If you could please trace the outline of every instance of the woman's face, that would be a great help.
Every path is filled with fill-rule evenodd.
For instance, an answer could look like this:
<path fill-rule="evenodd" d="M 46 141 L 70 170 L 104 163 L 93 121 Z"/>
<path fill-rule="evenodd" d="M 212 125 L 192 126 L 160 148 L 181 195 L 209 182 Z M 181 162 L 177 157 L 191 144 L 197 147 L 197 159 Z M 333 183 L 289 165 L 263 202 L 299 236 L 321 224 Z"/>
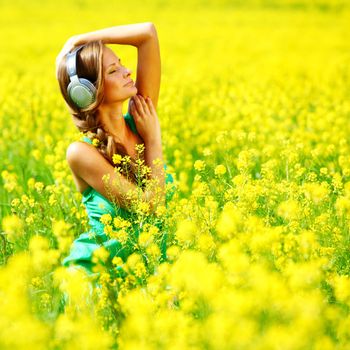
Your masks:
<path fill-rule="evenodd" d="M 103 64 L 104 84 L 104 88 L 105 94 L 104 103 L 111 103 L 119 101 L 124 101 L 133 96 L 137 95 L 137 89 L 134 82 L 131 78 L 131 70 L 123 66 L 119 57 L 108 47 L 103 47 Z"/>

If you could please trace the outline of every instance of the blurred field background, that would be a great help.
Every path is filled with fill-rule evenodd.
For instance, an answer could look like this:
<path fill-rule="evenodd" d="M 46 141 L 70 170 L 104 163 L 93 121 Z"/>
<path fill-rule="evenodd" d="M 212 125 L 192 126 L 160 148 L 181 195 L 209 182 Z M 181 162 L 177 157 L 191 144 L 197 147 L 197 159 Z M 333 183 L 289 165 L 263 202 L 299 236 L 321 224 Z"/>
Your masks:
<path fill-rule="evenodd" d="M 0 250 L 0 294 L 2 302 L 0 317 L 0 349 L 7 349 L 97 349 L 348 349 L 350 345 L 350 254 L 349 250 L 350 188 L 349 124 L 350 110 L 350 25 L 350 2 L 342 0 L 161 1 L 98 2 L 90 0 L 43 1 L 0 1 L 0 35 L 2 39 L 0 54 L 0 173 Z M 170 233 L 166 262 L 158 265 L 159 249 L 153 238 L 152 227 L 146 228 L 138 249 L 123 266 L 127 276 L 113 281 L 106 271 L 101 278 L 102 287 L 89 302 L 89 285 L 82 275 L 68 272 L 59 265 L 72 241 L 88 228 L 80 193 L 76 191 L 65 157 L 66 147 L 79 135 L 66 109 L 55 78 L 55 59 L 67 39 L 72 35 L 113 26 L 152 21 L 157 29 L 161 49 L 162 78 L 158 109 L 162 129 L 163 155 L 178 187 L 165 219 Z M 111 45 L 136 78 L 136 47 Z M 69 294 L 71 303 L 63 307 L 62 294 Z"/>

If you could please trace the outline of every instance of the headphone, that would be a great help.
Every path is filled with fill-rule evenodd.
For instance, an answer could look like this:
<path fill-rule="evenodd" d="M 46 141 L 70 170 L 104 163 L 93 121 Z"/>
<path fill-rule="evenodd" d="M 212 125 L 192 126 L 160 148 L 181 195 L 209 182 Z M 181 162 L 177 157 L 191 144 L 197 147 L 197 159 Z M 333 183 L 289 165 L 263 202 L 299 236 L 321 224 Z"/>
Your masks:
<path fill-rule="evenodd" d="M 72 52 L 67 54 L 67 72 L 70 78 L 70 82 L 67 88 L 67 92 L 69 96 L 76 106 L 80 108 L 85 108 L 95 101 L 96 95 L 96 89 L 94 85 L 88 80 L 84 78 L 78 78 L 76 70 L 76 58 L 78 51 L 86 45 L 80 45 Z"/>

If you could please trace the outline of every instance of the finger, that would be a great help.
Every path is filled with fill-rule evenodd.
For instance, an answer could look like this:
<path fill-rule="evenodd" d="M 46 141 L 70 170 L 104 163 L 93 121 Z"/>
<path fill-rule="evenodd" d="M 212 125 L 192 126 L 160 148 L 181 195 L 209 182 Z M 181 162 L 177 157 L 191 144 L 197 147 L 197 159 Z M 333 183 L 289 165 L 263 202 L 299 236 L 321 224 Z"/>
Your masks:
<path fill-rule="evenodd" d="M 141 102 L 139 101 L 134 100 L 134 106 L 137 111 L 141 117 L 142 116 L 145 114 L 145 113 L 142 106 Z"/>
<path fill-rule="evenodd" d="M 142 95 L 138 95 L 136 96 L 138 100 L 140 103 L 140 105 L 142 109 L 141 113 L 145 116 L 150 113 L 149 112 L 149 111 L 145 102 Z"/>
<path fill-rule="evenodd" d="M 136 94 L 134 97 L 135 102 L 136 106 L 136 107 L 140 113 L 144 113 L 143 107 L 139 98 Z"/>
<path fill-rule="evenodd" d="M 134 102 L 132 100 L 130 104 L 130 105 L 132 116 L 136 118 L 136 119 L 140 118 L 140 114 L 138 112 Z"/>
<path fill-rule="evenodd" d="M 142 95 L 139 95 L 139 98 L 143 107 L 144 111 L 149 114 L 149 109 L 147 104 Z"/>
<path fill-rule="evenodd" d="M 149 109 L 152 114 L 156 113 L 156 111 L 154 107 L 153 103 L 150 97 L 147 97 L 146 100 Z"/>

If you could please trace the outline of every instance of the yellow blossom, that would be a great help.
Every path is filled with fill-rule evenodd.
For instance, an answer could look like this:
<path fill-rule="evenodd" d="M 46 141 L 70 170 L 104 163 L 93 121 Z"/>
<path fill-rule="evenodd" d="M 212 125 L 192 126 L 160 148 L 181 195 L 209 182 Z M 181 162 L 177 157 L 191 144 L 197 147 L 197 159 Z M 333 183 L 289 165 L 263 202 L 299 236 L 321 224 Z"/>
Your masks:
<path fill-rule="evenodd" d="M 280 203 L 277 209 L 277 214 L 282 217 L 288 220 L 291 220 L 296 219 L 299 217 L 300 213 L 301 210 L 297 201 L 292 199 L 290 199 Z"/>
<path fill-rule="evenodd" d="M 350 307 L 350 279 L 348 275 L 335 275 L 332 282 L 334 289 L 336 298 L 341 302 L 344 303 L 348 304 Z"/>
<path fill-rule="evenodd" d="M 222 175 L 226 173 L 226 167 L 224 165 L 220 164 L 216 166 L 214 171 L 215 173 L 215 175 Z"/>
<path fill-rule="evenodd" d="M 110 255 L 110 254 L 107 249 L 103 246 L 101 246 L 93 251 L 93 253 L 92 262 L 97 263 L 99 263 L 101 260 L 104 264 L 106 262 Z"/>
<path fill-rule="evenodd" d="M 317 204 L 327 198 L 330 191 L 329 190 L 327 185 L 323 183 L 322 184 L 310 182 L 311 183 L 303 183 L 302 187 L 307 198 L 311 199 L 313 202 Z"/>
<path fill-rule="evenodd" d="M 138 204 L 138 205 L 137 209 L 138 213 L 143 214 L 148 214 L 150 210 L 150 205 L 149 203 L 144 201 L 140 201 Z"/>
<path fill-rule="evenodd" d="M 93 138 L 92 143 L 92 145 L 96 147 L 99 146 L 100 142 L 99 139 L 95 138 Z"/>
<path fill-rule="evenodd" d="M 109 213 L 101 215 L 100 220 L 101 223 L 105 225 L 106 225 L 110 223 L 111 223 L 112 219 L 112 216 Z"/>
<path fill-rule="evenodd" d="M 187 220 L 183 220 L 178 223 L 178 225 L 177 230 L 175 234 L 176 238 L 180 244 L 184 245 L 188 245 L 191 244 L 194 238 L 198 231 L 198 229 L 196 225 L 191 221 Z"/>
<path fill-rule="evenodd" d="M 120 164 L 122 159 L 122 156 L 119 154 L 114 154 L 112 160 L 114 164 Z"/>
<path fill-rule="evenodd" d="M 105 223 L 103 230 L 105 234 L 109 237 L 113 235 L 114 235 L 114 233 L 112 225 L 106 224 Z"/>
<path fill-rule="evenodd" d="M 320 173 L 323 175 L 327 175 L 328 173 L 328 169 L 326 167 L 322 167 L 321 169 L 320 167 Z"/>
<path fill-rule="evenodd" d="M 194 168 L 198 171 L 202 171 L 205 167 L 206 165 L 204 161 L 200 160 L 196 160 L 194 164 Z"/>
<path fill-rule="evenodd" d="M 161 216 L 165 214 L 166 212 L 166 207 L 163 205 L 159 205 L 158 207 L 157 205 L 156 214 L 157 216 Z"/>
<path fill-rule="evenodd" d="M 117 216 L 113 218 L 113 224 L 116 229 L 121 228 L 126 228 L 131 226 L 131 222 L 127 220 L 122 218 L 122 217 Z"/>
<path fill-rule="evenodd" d="M 128 234 L 125 229 L 121 229 L 117 231 L 114 231 L 113 233 L 113 237 L 120 241 L 122 244 L 126 244 L 126 241 L 127 243 L 129 237 Z"/>
<path fill-rule="evenodd" d="M 221 239 L 225 240 L 229 239 L 233 237 L 238 233 L 243 221 L 242 215 L 239 209 L 231 202 L 227 202 L 224 207 L 218 219 L 216 227 L 218 235 Z"/>
<path fill-rule="evenodd" d="M 35 179 L 33 178 L 29 178 L 27 182 L 28 187 L 32 189 L 33 188 L 34 188 L 35 183 Z"/>
<path fill-rule="evenodd" d="M 17 207 L 20 203 L 20 202 L 19 198 L 14 198 L 11 202 L 11 206 L 13 207 Z"/>
<path fill-rule="evenodd" d="M 51 194 L 49 198 L 49 204 L 52 205 L 56 204 L 57 202 L 56 197 L 55 199 L 55 194 Z"/>
<path fill-rule="evenodd" d="M 161 254 L 160 250 L 157 244 L 153 243 L 151 243 L 146 249 L 146 251 L 149 257 L 150 257 L 154 260 L 156 260 L 160 258 Z"/>
<path fill-rule="evenodd" d="M 36 190 L 40 193 L 41 193 L 44 187 L 44 184 L 41 182 L 36 182 L 34 186 Z"/>
<path fill-rule="evenodd" d="M 349 216 L 350 218 L 350 200 L 348 197 L 344 196 L 339 196 L 336 201 L 335 204 L 335 206 L 337 213 L 338 216 L 342 216 L 344 212 L 347 216 Z"/>
<path fill-rule="evenodd" d="M 33 223 L 36 216 L 34 213 L 30 213 L 25 219 L 25 220 L 27 224 L 31 224 Z"/>
<path fill-rule="evenodd" d="M 203 151 L 203 155 L 207 157 L 208 156 L 212 155 L 212 151 L 208 148 L 205 148 Z"/>
<path fill-rule="evenodd" d="M 12 214 L 14 215 L 9 215 L 4 217 L 2 221 L 2 229 L 8 236 L 9 240 L 13 242 L 15 240 L 19 237 L 24 234 L 23 229 L 23 223 L 21 219 L 20 219 L 18 215 Z"/>
<path fill-rule="evenodd" d="M 119 266 L 123 265 L 124 263 L 124 262 L 119 256 L 115 256 L 114 258 L 113 256 L 112 262 L 114 265 Z"/>
<path fill-rule="evenodd" d="M 138 238 L 139 244 L 142 247 L 146 247 L 153 242 L 153 237 L 152 233 L 145 231 L 147 232 L 141 232 L 141 233 Z"/>
<path fill-rule="evenodd" d="M 169 247 L 166 252 L 167 256 L 167 258 L 171 261 L 175 260 L 179 255 L 181 250 L 180 249 L 178 246 L 174 245 L 173 245 Z"/>

